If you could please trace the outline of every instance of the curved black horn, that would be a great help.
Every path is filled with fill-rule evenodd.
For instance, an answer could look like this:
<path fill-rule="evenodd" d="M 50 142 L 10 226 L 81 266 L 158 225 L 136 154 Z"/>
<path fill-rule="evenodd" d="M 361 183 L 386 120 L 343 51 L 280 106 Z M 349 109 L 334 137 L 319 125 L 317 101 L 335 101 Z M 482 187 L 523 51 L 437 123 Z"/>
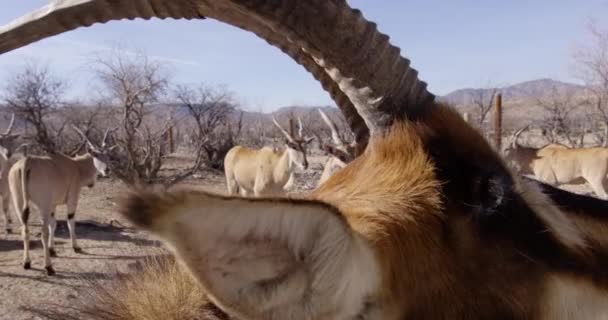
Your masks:
<path fill-rule="evenodd" d="M 390 44 L 387 36 L 378 31 L 375 24 L 367 21 L 358 10 L 351 9 L 344 0 L 285 0 L 281 1 L 225 0 L 208 1 L 198 0 L 125 0 L 108 1 L 96 0 L 64 0 L 52 2 L 44 8 L 29 14 L 0 29 L 0 53 L 20 47 L 41 39 L 83 26 L 88 26 L 94 23 L 120 19 L 167 17 L 187 19 L 209 17 L 249 30 L 273 44 L 285 48 L 299 48 L 299 53 L 315 61 L 335 83 L 330 86 L 330 93 L 337 86 L 357 110 L 372 134 L 385 128 L 397 117 L 407 117 L 424 107 L 435 97 L 426 90 L 426 84 L 417 78 L 417 72 L 409 67 L 409 61 L 401 57 L 399 49 Z M 345 105 L 337 102 L 342 109 Z M 316 78 L 324 77 L 317 73 Z"/>

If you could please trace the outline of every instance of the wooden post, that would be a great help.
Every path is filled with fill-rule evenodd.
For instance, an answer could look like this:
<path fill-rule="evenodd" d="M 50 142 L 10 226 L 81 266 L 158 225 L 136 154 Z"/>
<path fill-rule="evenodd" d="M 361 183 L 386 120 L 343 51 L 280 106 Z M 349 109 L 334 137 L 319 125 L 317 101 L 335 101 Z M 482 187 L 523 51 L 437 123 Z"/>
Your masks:
<path fill-rule="evenodd" d="M 173 127 L 172 125 L 169 129 L 168 136 L 169 142 L 169 146 L 170 152 L 171 154 L 175 152 L 174 146 L 173 131 Z"/>
<path fill-rule="evenodd" d="M 294 125 L 293 121 L 294 122 L 292 117 L 290 117 L 289 120 L 289 135 L 290 133 L 291 137 L 294 137 Z"/>
<path fill-rule="evenodd" d="M 495 97 L 494 123 L 494 143 L 496 150 L 501 151 L 502 135 L 502 94 L 498 92 Z"/>

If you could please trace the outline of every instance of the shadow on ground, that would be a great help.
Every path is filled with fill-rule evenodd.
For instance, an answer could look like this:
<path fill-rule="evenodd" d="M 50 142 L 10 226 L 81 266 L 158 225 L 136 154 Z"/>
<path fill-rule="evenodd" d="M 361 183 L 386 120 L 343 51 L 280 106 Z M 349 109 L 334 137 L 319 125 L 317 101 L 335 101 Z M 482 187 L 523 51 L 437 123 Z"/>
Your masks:
<path fill-rule="evenodd" d="M 134 236 L 134 230 L 130 228 L 121 227 L 110 224 L 103 224 L 92 221 L 76 221 L 76 229 L 77 239 L 83 239 L 104 242 L 129 242 L 139 246 L 156 247 L 160 247 L 160 242 L 155 240 L 142 239 Z M 66 220 L 58 220 L 55 235 L 55 244 L 61 246 L 69 241 L 69 231 Z M 19 250 L 23 250 L 23 244 L 18 233 L 13 233 L 18 238 L 8 239 L 0 239 L 0 252 Z M 38 249 L 42 247 L 39 239 L 41 235 L 39 230 L 32 234 L 30 240 L 30 249 Z M 103 243 L 98 246 L 94 246 L 89 248 L 104 248 Z M 84 251 L 83 255 L 95 256 L 85 252 Z"/>

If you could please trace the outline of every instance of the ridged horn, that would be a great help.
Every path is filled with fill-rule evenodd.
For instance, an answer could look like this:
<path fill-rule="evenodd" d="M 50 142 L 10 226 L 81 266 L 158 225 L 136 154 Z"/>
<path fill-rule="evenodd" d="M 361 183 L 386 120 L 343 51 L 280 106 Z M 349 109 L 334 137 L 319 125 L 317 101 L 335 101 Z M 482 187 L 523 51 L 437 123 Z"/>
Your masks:
<path fill-rule="evenodd" d="M 369 131 L 364 121 L 361 117 L 348 97 L 341 90 L 339 86 L 329 75 L 325 70 L 315 62 L 313 58 L 308 55 L 292 42 L 287 41 L 269 28 L 262 29 L 259 35 L 263 38 L 270 44 L 278 48 L 293 59 L 311 73 L 315 79 L 319 81 L 324 90 L 328 92 L 330 96 L 344 115 L 346 121 L 354 135 L 356 146 L 357 146 L 356 155 L 362 154 L 367 144 L 369 136 Z"/>
<path fill-rule="evenodd" d="M 54 35 L 84 26 L 89 26 L 95 23 L 103 23 L 113 20 L 141 18 L 148 19 L 154 17 L 165 18 L 169 17 L 177 19 L 205 18 L 193 4 L 184 8 L 181 3 L 174 2 L 138 0 L 113 3 L 90 1 L 63 1 L 52 4 L 28 14 L 5 26 L 0 28 L 0 54 Z M 317 79 L 342 111 L 354 135 L 361 152 L 366 146 L 369 134 L 368 128 L 354 107 L 350 100 L 322 67 L 296 45 L 266 26 L 259 24 L 252 26 L 246 13 L 240 13 L 233 16 L 229 22 L 244 29 L 249 29 L 272 45 L 277 47 L 301 65 Z"/>
<path fill-rule="evenodd" d="M 88 0 L 56 0 L 50 2 L 45 6 L 21 17 L 0 28 L 0 54 L 55 35 L 81 27 L 89 26 L 96 23 L 103 23 L 114 20 L 142 18 L 149 19 L 154 17 L 163 19 L 167 18 L 184 19 L 205 18 L 198 13 L 197 6 L 191 1 L 180 1 L 128 0 L 114 1 Z M 189 2 L 191 8 L 185 8 Z"/>
<path fill-rule="evenodd" d="M 409 67 L 409 61 L 401 56 L 398 48 L 391 45 L 387 36 L 378 32 L 375 24 L 367 21 L 358 10 L 351 9 L 344 0 L 288 0 L 280 1 L 258 0 L 217 0 L 213 1 L 197 0 L 65 0 L 52 2 L 44 8 L 29 14 L 0 29 L 0 53 L 14 49 L 44 38 L 79 27 L 112 20 L 155 17 L 190 18 L 210 17 L 249 30 L 263 37 L 264 31 L 273 30 L 279 39 L 278 45 L 292 43 L 310 56 L 334 81 L 358 111 L 372 134 L 382 131 L 390 125 L 395 118 L 416 114 L 435 97 L 426 90 L 426 84 L 417 79 L 417 72 Z"/>

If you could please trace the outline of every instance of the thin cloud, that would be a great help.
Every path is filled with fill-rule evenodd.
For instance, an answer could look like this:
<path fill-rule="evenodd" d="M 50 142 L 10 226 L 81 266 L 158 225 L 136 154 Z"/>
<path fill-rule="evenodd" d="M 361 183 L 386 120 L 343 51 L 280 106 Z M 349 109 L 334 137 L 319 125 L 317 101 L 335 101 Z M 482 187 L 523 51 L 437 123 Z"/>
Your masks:
<path fill-rule="evenodd" d="M 73 46 L 77 46 L 83 49 L 94 51 L 117 51 L 124 54 L 137 56 L 135 55 L 141 54 L 135 51 L 122 48 L 119 46 L 112 46 L 102 45 L 68 39 L 57 39 L 56 42 L 64 45 Z M 180 65 L 202 67 L 203 65 L 196 61 L 190 60 L 171 57 L 154 55 L 147 55 L 150 59 L 162 62 L 167 62 Z"/>

